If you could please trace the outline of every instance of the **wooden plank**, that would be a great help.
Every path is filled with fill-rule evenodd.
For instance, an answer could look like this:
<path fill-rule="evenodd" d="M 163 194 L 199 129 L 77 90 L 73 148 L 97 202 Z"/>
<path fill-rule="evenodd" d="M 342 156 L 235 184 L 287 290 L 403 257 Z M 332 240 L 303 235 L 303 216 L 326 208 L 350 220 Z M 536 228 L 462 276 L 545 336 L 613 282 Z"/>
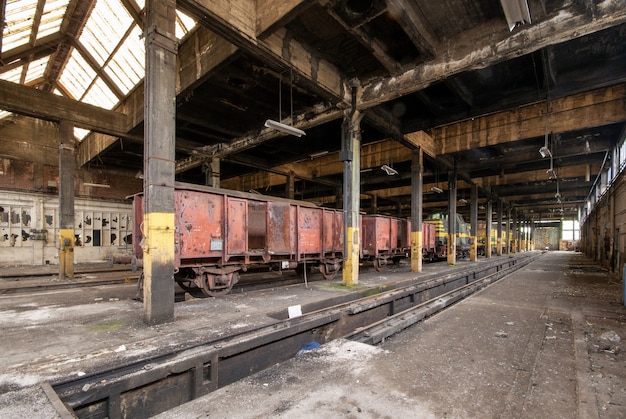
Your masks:
<path fill-rule="evenodd" d="M 267 31 L 276 26 L 282 26 L 289 17 L 293 15 L 301 12 L 303 7 L 309 7 L 313 2 L 305 0 L 284 0 L 280 1 L 270 0 L 256 0 L 256 35 L 261 36 Z"/>

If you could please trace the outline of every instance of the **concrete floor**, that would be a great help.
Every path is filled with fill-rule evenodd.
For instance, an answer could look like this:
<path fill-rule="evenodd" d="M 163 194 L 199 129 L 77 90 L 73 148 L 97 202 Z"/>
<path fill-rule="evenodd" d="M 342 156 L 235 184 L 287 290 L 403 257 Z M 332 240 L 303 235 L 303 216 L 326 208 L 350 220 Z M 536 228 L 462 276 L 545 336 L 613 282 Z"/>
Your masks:
<path fill-rule="evenodd" d="M 490 287 L 375 347 L 347 341 L 336 341 L 315 350 L 305 352 L 293 359 L 162 414 L 159 418 L 334 418 L 626 418 L 626 353 L 623 341 L 626 337 L 626 310 L 623 305 L 621 280 L 598 269 L 579 254 L 552 252 Z"/>
<path fill-rule="evenodd" d="M 275 417 L 401 417 L 541 417 L 626 418 L 626 356 L 621 339 L 626 339 L 626 310 L 623 305 L 621 278 L 606 273 L 577 253 L 549 252 L 531 264 L 477 294 L 376 347 L 337 340 L 161 415 L 165 418 L 183 417 L 240 418 Z M 141 304 L 131 299 L 135 293 L 134 285 L 49 291 L 33 296 L 0 295 L 0 328 L 2 332 L 0 370 L 0 417 L 53 417 L 18 395 L 43 393 L 33 390 L 39 383 L 84 374 L 106 365 L 150 356 L 174 346 L 191 345 L 203 339 L 244 330 L 276 321 L 266 315 L 267 307 L 276 308 L 335 296 L 340 291 L 321 282 L 211 299 L 190 301 L 176 305 L 176 323 L 147 327 L 142 322 Z M 395 271 L 363 273 L 360 280 L 364 287 L 406 278 L 408 272 L 400 268 Z M 199 324 L 195 321 L 202 312 L 220 312 L 219 324 Z M 444 264 L 431 264 L 423 275 L 434 275 L 449 268 Z"/>

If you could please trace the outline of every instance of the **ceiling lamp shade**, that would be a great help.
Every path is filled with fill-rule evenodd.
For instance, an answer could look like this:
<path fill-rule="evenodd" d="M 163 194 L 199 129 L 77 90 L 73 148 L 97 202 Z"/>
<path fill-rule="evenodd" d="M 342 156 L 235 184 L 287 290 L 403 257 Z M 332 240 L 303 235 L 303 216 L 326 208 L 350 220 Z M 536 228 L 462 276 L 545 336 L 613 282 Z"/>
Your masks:
<path fill-rule="evenodd" d="M 508 25 L 510 31 L 521 25 L 531 23 L 531 18 L 527 0 L 500 0 Z"/>
<path fill-rule="evenodd" d="M 431 188 L 431 192 L 432 191 L 436 193 L 443 193 L 443 190 L 441 188 L 434 186 Z"/>
<path fill-rule="evenodd" d="M 386 174 L 390 176 L 394 175 L 398 175 L 398 171 L 386 164 L 385 164 L 381 166 L 381 168 Z"/>
<path fill-rule="evenodd" d="M 274 129 L 281 132 L 299 137 L 307 135 L 303 130 L 269 119 L 265 122 L 264 126 L 268 128 Z"/>

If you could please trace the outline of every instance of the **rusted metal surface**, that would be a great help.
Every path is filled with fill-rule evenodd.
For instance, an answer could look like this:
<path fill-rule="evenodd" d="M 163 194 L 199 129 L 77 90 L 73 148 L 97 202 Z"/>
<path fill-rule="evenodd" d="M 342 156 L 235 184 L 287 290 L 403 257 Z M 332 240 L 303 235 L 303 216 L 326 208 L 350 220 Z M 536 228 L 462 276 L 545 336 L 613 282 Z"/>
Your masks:
<path fill-rule="evenodd" d="M 189 186 L 178 183 L 174 194 L 175 206 L 175 257 L 176 279 L 186 291 L 194 292 L 194 287 L 206 295 L 216 296 L 227 293 L 238 280 L 238 271 L 245 271 L 251 264 L 268 264 L 275 269 L 293 269 L 303 262 L 320 266 L 320 270 L 325 278 L 331 278 L 341 267 L 343 248 L 343 212 L 319 207 L 303 202 L 207 187 Z M 143 256 L 143 195 L 134 195 L 134 253 L 137 260 Z"/>
<path fill-rule="evenodd" d="M 374 261 L 374 265 L 377 270 L 382 270 L 391 260 L 402 257 L 408 256 L 410 251 L 410 224 L 408 220 L 404 219 L 380 215 L 363 215 L 361 219 L 361 232 L 362 236 L 360 253 L 362 258 L 370 259 Z"/>

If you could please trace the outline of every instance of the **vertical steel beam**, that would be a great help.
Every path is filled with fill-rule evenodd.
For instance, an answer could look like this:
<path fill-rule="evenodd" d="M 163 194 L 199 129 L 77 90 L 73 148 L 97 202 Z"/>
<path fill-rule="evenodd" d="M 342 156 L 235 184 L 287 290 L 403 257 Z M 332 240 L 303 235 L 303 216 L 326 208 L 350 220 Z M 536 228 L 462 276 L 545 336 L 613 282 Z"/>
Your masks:
<path fill-rule="evenodd" d="M 59 263 L 59 279 L 73 278 L 74 274 L 74 199 L 75 187 L 74 183 L 75 159 L 75 142 L 72 124 L 66 121 L 59 122 L 59 232 L 58 241 Z"/>
<path fill-rule="evenodd" d="M 492 257 L 491 237 L 492 221 L 492 202 L 490 197 L 486 204 L 486 210 L 485 233 L 485 255 L 488 259 Z"/>
<path fill-rule="evenodd" d="M 411 272 L 422 272 L 423 268 L 423 256 L 422 258 L 423 246 L 422 215 L 423 209 L 423 151 L 421 147 L 412 150 L 411 184 L 412 186 L 411 193 Z"/>
<path fill-rule="evenodd" d="M 363 114 L 356 108 L 358 88 L 358 81 L 354 80 L 351 84 L 352 92 L 352 105 L 350 110 L 346 111 L 342 126 L 342 142 L 341 159 L 344 163 L 343 184 L 344 218 L 344 252 L 343 285 L 349 286 L 358 284 L 360 239 L 360 225 L 359 221 L 360 203 L 360 124 Z"/>
<path fill-rule="evenodd" d="M 478 186 L 474 184 L 475 185 L 471 185 L 471 191 L 470 214 L 470 226 L 471 230 L 470 243 L 470 261 L 474 262 L 477 261 L 477 241 L 478 219 Z"/>
<path fill-rule="evenodd" d="M 175 34 L 176 0 L 147 0 L 146 5 L 145 48 L 146 52 L 145 100 L 144 111 L 145 115 L 144 142 L 144 193 L 145 197 L 144 212 L 144 322 L 148 324 L 159 324 L 174 320 L 174 282 L 175 246 L 174 238 L 175 226 L 174 203 L 175 159 L 175 96 L 177 41 Z"/>
<path fill-rule="evenodd" d="M 506 244 L 506 248 L 505 253 L 510 255 L 511 251 L 511 213 L 512 211 L 510 207 L 508 207 L 507 210 L 506 228 L 505 232 L 506 240 L 505 239 Z"/>
<path fill-rule="evenodd" d="M 499 198 L 497 206 L 497 227 L 496 252 L 497 256 L 502 256 L 502 236 L 503 214 L 503 201 Z"/>
<path fill-rule="evenodd" d="M 456 170 L 448 173 L 448 187 L 449 191 L 448 198 L 448 209 L 449 207 L 448 216 L 448 251 L 447 260 L 448 264 L 452 265 L 456 264 L 456 238 L 457 236 L 456 231 L 457 227 L 456 218 L 457 202 L 456 204 L 457 196 L 457 175 Z"/>

